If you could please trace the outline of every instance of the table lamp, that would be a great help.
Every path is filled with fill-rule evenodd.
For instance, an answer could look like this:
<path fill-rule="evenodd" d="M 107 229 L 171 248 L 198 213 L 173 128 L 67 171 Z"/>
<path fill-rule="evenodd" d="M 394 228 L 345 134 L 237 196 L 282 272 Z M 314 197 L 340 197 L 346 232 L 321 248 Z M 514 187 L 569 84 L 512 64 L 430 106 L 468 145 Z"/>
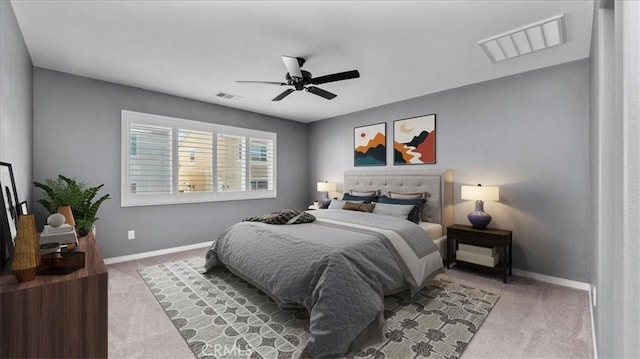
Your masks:
<path fill-rule="evenodd" d="M 476 186 L 461 186 L 461 199 L 466 200 L 475 200 L 476 202 L 474 211 L 468 214 L 468 218 L 474 229 L 486 229 L 487 225 L 491 222 L 492 217 L 484 211 L 483 205 L 484 201 L 499 201 L 499 186 L 483 186 L 479 184 Z"/>
<path fill-rule="evenodd" d="M 321 204 L 320 208 L 324 209 L 328 208 L 329 204 L 331 203 L 331 199 L 329 197 L 329 192 L 335 192 L 336 190 L 336 183 L 333 183 L 325 181 L 326 182 L 317 182 L 317 191 L 320 192 L 324 192 L 324 196 L 321 200 L 320 202 Z"/>

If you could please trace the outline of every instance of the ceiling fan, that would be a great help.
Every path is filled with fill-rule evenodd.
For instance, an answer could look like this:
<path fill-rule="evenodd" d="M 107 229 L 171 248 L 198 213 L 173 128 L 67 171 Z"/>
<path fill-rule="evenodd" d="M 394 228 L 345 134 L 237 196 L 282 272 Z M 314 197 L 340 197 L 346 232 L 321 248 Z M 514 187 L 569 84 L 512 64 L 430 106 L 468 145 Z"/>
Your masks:
<path fill-rule="evenodd" d="M 282 55 L 282 59 L 288 72 L 285 75 L 286 82 L 260 81 L 235 81 L 239 83 L 256 83 L 283 86 L 293 86 L 293 88 L 289 88 L 271 100 L 274 101 L 279 101 L 295 91 L 300 91 L 304 90 L 311 93 L 329 100 L 334 99 L 337 95 L 312 85 L 317 85 L 332 82 L 356 78 L 360 77 L 358 70 L 354 70 L 326 75 L 314 78 L 310 72 L 300 69 L 305 62 L 305 58 L 286 56 Z"/>

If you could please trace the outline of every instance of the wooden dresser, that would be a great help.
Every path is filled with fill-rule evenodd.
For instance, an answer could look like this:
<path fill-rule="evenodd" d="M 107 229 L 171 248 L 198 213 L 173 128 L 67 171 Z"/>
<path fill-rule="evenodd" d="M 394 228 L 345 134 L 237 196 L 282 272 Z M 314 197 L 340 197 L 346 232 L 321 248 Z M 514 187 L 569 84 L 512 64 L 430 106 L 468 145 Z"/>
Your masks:
<path fill-rule="evenodd" d="M 79 250 L 85 252 L 85 267 L 66 275 L 39 275 L 32 281 L 19 283 L 10 272 L 0 275 L 0 358 L 28 357 L 53 358 L 106 358 L 108 353 L 108 308 L 107 304 L 108 288 L 107 269 L 94 237 L 90 235 L 79 239 Z"/>

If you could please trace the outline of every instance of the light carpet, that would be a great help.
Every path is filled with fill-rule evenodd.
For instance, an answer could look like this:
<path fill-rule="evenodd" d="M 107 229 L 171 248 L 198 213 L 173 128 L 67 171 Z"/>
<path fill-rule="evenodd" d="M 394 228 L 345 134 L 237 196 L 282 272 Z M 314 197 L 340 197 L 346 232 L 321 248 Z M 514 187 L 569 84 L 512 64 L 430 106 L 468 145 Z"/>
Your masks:
<path fill-rule="evenodd" d="M 203 275 L 204 258 L 198 257 L 139 269 L 140 275 L 194 353 L 197 358 L 222 357 L 281 358 L 298 358 L 309 337 L 308 324 L 308 313 L 303 309 L 282 310 L 263 292 L 223 268 L 218 268 Z M 420 293 L 412 298 L 407 290 L 399 294 L 385 297 L 385 326 L 383 336 L 371 341 L 354 356 L 358 358 L 459 358 L 500 297 L 496 294 L 435 277 Z"/>

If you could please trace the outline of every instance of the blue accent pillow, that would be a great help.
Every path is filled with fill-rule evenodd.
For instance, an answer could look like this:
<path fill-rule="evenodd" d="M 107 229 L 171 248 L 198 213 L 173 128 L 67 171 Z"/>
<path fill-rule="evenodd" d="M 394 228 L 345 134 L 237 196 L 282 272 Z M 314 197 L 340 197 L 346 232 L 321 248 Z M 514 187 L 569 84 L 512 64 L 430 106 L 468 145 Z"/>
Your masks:
<path fill-rule="evenodd" d="M 418 198 L 414 199 L 400 199 L 392 198 L 382 195 L 384 196 L 379 197 L 377 201 L 381 203 L 389 204 L 408 205 L 413 205 L 414 207 L 406 218 L 416 224 L 420 222 L 420 215 L 423 207 L 427 200 Z"/>
<path fill-rule="evenodd" d="M 355 196 L 348 193 L 344 193 L 342 200 L 347 201 L 362 201 L 365 203 L 370 203 L 376 199 L 376 196 Z"/>

